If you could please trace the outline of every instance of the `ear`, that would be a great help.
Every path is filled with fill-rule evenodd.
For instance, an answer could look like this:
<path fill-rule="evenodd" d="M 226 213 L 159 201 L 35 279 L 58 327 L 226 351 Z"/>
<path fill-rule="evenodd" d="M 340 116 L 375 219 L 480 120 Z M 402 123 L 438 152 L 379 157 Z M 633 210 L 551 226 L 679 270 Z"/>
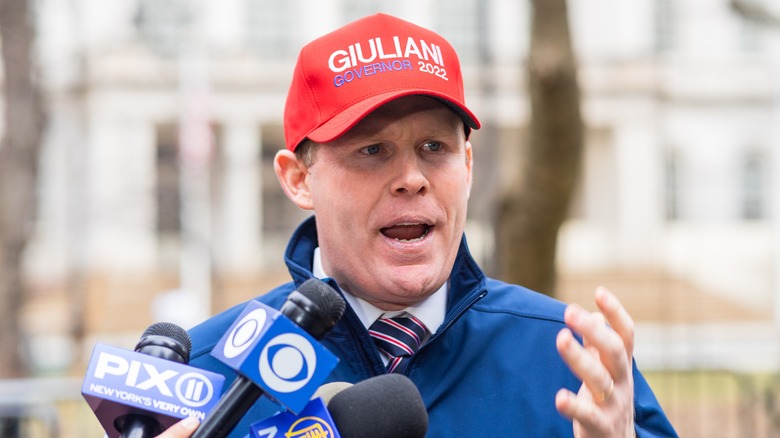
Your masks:
<path fill-rule="evenodd" d="M 288 198 L 300 208 L 306 210 L 313 210 L 313 204 L 308 182 L 308 167 L 298 160 L 294 152 L 285 149 L 277 152 L 274 161 L 274 169 L 282 189 Z"/>
<path fill-rule="evenodd" d="M 473 179 L 473 150 L 472 145 L 470 141 L 466 141 L 465 145 L 465 149 L 467 172 L 467 179 L 468 177 L 467 186 L 467 198 L 470 197 Z"/>

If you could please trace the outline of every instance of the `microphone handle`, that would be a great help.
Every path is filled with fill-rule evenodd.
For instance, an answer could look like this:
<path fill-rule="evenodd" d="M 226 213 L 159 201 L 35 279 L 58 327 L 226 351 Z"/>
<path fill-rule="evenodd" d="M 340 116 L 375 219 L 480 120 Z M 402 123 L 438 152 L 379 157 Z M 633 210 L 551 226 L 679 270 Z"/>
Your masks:
<path fill-rule="evenodd" d="M 226 437 L 258 398 L 263 394 L 263 390 L 249 379 L 239 374 L 234 381 L 215 406 L 210 413 L 195 431 L 191 438 L 215 438 Z"/>

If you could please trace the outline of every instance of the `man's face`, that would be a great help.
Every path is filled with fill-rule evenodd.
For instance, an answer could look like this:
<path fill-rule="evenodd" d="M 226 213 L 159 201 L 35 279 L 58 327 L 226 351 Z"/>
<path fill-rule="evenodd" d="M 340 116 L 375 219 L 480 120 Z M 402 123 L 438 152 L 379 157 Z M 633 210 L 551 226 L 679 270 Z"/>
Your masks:
<path fill-rule="evenodd" d="M 472 177 L 471 145 L 466 140 L 462 120 L 442 103 L 428 97 L 410 96 L 388 103 L 371 114 L 340 138 L 329 143 L 317 145 L 316 158 L 305 179 L 317 220 L 318 235 L 325 271 L 339 282 L 341 287 L 385 310 L 402 308 L 415 303 L 435 292 L 449 277 L 463 232 Z"/>

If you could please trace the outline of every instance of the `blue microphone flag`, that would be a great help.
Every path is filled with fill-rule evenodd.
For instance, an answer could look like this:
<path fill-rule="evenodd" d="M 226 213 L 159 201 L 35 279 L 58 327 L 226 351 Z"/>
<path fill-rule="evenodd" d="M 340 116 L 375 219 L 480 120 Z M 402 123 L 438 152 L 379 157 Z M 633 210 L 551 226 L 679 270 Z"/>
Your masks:
<path fill-rule="evenodd" d="M 96 344 L 94 348 L 82 387 L 82 395 L 94 412 L 109 437 L 114 438 L 120 435 L 116 421 L 129 414 L 144 414 L 154 417 L 165 429 L 185 417 L 193 416 L 202 421 L 216 404 L 221 393 L 224 382 L 224 376 L 188 365 L 102 344 Z"/>
<path fill-rule="evenodd" d="M 284 411 L 264 420 L 254 423 L 250 427 L 250 437 L 255 438 L 340 438 L 334 422 L 322 399 L 318 397 L 309 402 L 298 416 L 288 411 Z"/>
<path fill-rule="evenodd" d="M 211 352 L 213 356 L 255 383 L 269 396 L 293 412 L 300 412 L 307 404 L 312 396 L 329 375 L 338 362 L 338 358 L 329 351 L 298 325 L 294 323 L 277 310 L 257 301 L 250 301 L 239 316 Z"/>

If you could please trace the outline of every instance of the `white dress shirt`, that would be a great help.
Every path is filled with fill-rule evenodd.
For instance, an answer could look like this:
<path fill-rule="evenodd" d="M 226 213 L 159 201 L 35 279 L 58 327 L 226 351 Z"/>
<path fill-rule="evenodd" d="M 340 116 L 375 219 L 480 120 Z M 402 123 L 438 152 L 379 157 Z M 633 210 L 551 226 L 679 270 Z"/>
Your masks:
<path fill-rule="evenodd" d="M 354 296 L 347 291 L 343 290 L 345 298 L 367 330 L 377 319 L 384 316 L 392 317 L 407 313 L 422 321 L 431 334 L 435 333 L 444 320 L 448 288 L 448 282 L 445 282 L 435 293 L 414 305 L 398 311 L 385 311 L 362 299 Z M 321 279 L 329 277 L 324 271 L 320 249 L 316 247 L 313 258 L 313 272 L 314 276 Z M 381 355 L 386 365 L 389 360 L 386 356 Z"/>

